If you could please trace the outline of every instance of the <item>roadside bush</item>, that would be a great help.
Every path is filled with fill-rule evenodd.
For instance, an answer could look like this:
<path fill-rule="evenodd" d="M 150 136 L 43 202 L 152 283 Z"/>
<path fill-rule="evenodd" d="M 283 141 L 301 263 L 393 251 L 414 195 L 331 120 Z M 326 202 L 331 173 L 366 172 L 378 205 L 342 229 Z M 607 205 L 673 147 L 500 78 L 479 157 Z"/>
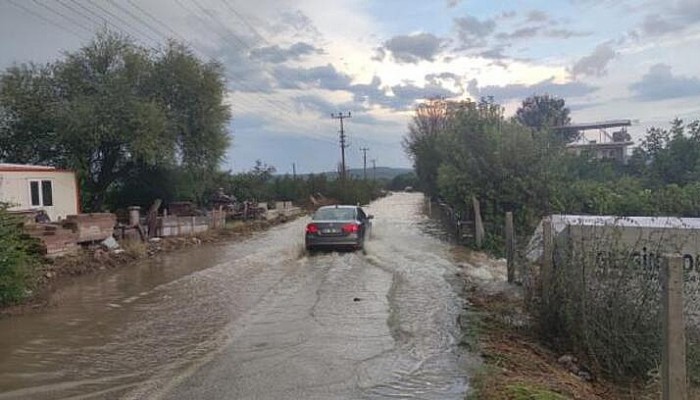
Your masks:
<path fill-rule="evenodd" d="M 669 237 L 639 240 L 634 246 L 620 246 L 619 229 L 590 232 L 590 239 L 577 243 L 570 238 L 557 240 L 553 269 L 550 279 L 540 275 L 540 290 L 529 306 L 538 318 L 542 338 L 554 344 L 558 351 L 571 352 L 587 362 L 595 372 L 620 382 L 647 381 L 661 363 L 662 338 L 660 264 L 661 243 L 679 243 Z M 698 330 L 700 322 L 689 317 L 698 312 L 700 296 L 700 284 L 687 275 L 684 295 L 686 299 L 686 323 L 688 334 L 688 377 L 698 376 L 700 369 Z M 633 249 L 645 249 L 640 252 Z"/>
<path fill-rule="evenodd" d="M 0 305 L 7 305 L 15 303 L 26 297 L 33 284 L 34 275 L 38 260 L 34 248 L 34 242 L 22 232 L 20 221 L 6 211 L 8 206 L 0 203 Z"/>

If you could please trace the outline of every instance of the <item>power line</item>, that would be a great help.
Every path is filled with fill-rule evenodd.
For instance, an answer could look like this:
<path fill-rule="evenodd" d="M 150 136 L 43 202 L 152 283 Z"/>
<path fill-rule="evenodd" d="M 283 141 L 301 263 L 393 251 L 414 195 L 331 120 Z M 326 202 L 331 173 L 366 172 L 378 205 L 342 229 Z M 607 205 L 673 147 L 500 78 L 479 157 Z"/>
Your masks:
<path fill-rule="evenodd" d="M 342 112 L 338 114 L 331 114 L 331 117 L 335 119 L 339 119 L 340 123 L 340 137 L 341 159 L 341 169 L 342 167 L 341 175 L 341 179 L 346 180 L 346 163 L 345 158 L 346 138 L 344 131 L 344 127 L 343 120 L 347 118 L 351 118 L 351 114 L 349 111 L 345 116 Z"/>
<path fill-rule="evenodd" d="M 211 11 L 203 7 L 195 0 L 190 0 L 201 12 L 205 14 L 220 27 L 225 31 L 238 43 L 250 50 L 250 46 L 244 42 L 237 36 L 226 26 L 218 20 L 215 16 L 211 14 Z"/>
<path fill-rule="evenodd" d="M 128 3 L 139 11 L 144 15 L 169 32 L 174 36 L 181 40 L 183 43 L 187 43 L 187 40 L 180 35 L 166 24 L 161 21 L 155 17 L 150 13 L 131 0 L 126 0 Z"/>
<path fill-rule="evenodd" d="M 81 17 L 93 24 L 98 25 L 102 24 L 107 25 L 116 30 L 130 36 L 135 33 L 153 42 L 158 43 L 161 37 L 167 39 L 168 35 L 154 26 L 150 21 L 172 34 L 195 50 L 212 59 L 220 58 L 187 41 L 184 37 L 133 0 L 126 0 L 137 12 L 114 2 L 107 2 L 114 8 L 114 12 L 96 3 L 92 0 L 88 0 L 90 7 L 76 0 L 68 0 L 71 4 L 59 1 L 56 2 L 73 14 Z M 227 38 L 233 38 L 240 51 L 243 46 L 250 50 L 249 45 L 242 40 L 230 29 L 225 26 L 212 12 L 193 0 L 194 5 L 211 20 L 224 30 L 226 35 L 215 29 L 211 29 L 212 24 L 207 22 L 201 14 L 194 12 L 184 5 L 181 0 L 176 0 L 179 6 L 189 14 L 193 15 L 225 42 L 228 42 Z M 287 114 L 283 119 L 291 122 L 291 118 L 297 115 L 288 103 L 261 95 L 245 81 L 236 81 L 237 84 L 253 98 L 259 102 L 268 104 Z M 15 6 L 82 39 L 80 34 L 57 23 L 36 12 L 10 0 Z M 225 1 L 221 0 L 225 7 L 254 32 L 252 33 L 266 43 L 270 44 L 245 18 L 242 14 Z M 47 8 L 53 13 L 89 32 L 93 31 L 86 27 L 69 14 L 53 9 Z M 319 135 L 308 135 L 309 138 L 329 143 L 334 141 Z M 133 21 L 128 21 L 114 13 L 118 12 Z M 260 67 L 269 71 L 269 66 L 261 63 Z M 145 33 L 144 28 L 156 35 L 156 39 L 149 33 Z M 149 18 L 147 22 L 143 17 Z M 117 23 L 124 24 L 120 27 Z"/>
<path fill-rule="evenodd" d="M 245 17 L 234 8 L 228 2 L 224 0 L 220 0 L 221 4 L 222 3 L 250 29 L 254 34 L 256 36 L 262 41 L 269 45 L 269 43 L 255 28 L 255 27 L 246 20 Z"/>
<path fill-rule="evenodd" d="M 278 109 L 283 110 L 291 115 L 293 114 L 289 106 L 272 99 L 267 99 L 258 95 L 259 99 Z M 186 7 L 182 0 L 175 0 L 179 7 L 188 13 L 193 15 L 201 22 L 203 26 L 210 26 L 204 18 L 197 13 L 192 11 L 190 8 Z M 246 83 L 239 81 L 238 84 L 249 92 L 253 93 L 257 92 Z M 212 30 L 224 43 L 228 42 L 227 38 L 223 34 L 216 30 Z M 204 9 L 200 5 L 195 2 L 195 5 L 203 12 L 208 15 Z M 228 29 L 226 29 L 228 33 L 235 37 Z M 242 47 L 236 47 L 240 50 Z M 210 15 L 210 19 L 214 19 Z"/>
<path fill-rule="evenodd" d="M 102 24 L 111 26 L 115 30 L 120 32 L 123 34 L 128 35 L 128 33 L 118 26 L 113 23 L 103 16 L 82 4 L 75 0 L 68 0 L 73 4 L 83 10 L 97 19 L 102 21 Z M 58 3 L 61 4 L 65 7 L 69 8 L 75 12 L 78 12 L 73 8 L 65 3 Z M 81 15 L 94 23 L 94 21 L 80 12 Z"/>
<path fill-rule="evenodd" d="M 73 35 L 81 40 L 85 40 L 81 35 L 81 34 L 71 29 L 67 28 L 60 24 L 46 17 L 39 13 L 28 8 L 21 4 L 17 3 L 13 0 L 8 0 L 9 3 L 22 10 L 56 27 L 61 30 L 69 33 Z"/>
<path fill-rule="evenodd" d="M 122 13 L 126 14 L 134 20 L 147 28 L 157 36 L 165 38 L 167 41 L 168 36 L 163 34 L 155 28 L 150 25 L 137 15 L 131 12 L 128 8 L 124 7 L 113 1 L 108 3 L 112 6 L 116 8 L 122 12 Z"/>
<path fill-rule="evenodd" d="M 132 25 L 113 13 L 106 9 L 101 6 L 92 0 L 87 0 L 92 6 L 100 10 L 109 16 L 115 19 L 130 29 L 134 29 L 138 34 L 152 41 L 152 42 L 159 43 L 159 40 L 154 38 L 149 35 L 144 33 L 138 29 L 135 29 Z"/>
<path fill-rule="evenodd" d="M 363 152 L 363 179 L 366 180 L 367 178 L 367 151 L 369 151 L 369 148 L 365 147 L 363 147 L 359 150 Z"/>
<path fill-rule="evenodd" d="M 85 28 L 82 24 L 71 17 L 63 13 L 59 10 L 54 9 L 47 4 L 39 2 L 38 0 L 32 0 L 35 4 L 42 7 L 46 9 L 50 12 L 60 16 L 66 20 L 70 23 L 86 31 L 91 35 L 93 33 L 91 29 Z"/>

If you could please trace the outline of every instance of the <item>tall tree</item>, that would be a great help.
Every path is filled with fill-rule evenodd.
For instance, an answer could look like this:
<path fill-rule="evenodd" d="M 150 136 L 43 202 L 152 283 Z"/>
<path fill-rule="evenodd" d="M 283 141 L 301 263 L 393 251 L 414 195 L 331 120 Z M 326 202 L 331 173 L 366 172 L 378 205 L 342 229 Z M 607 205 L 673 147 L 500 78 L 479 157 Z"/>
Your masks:
<path fill-rule="evenodd" d="M 155 60 L 153 78 L 151 82 L 153 94 L 162 104 L 166 110 L 168 123 L 167 129 L 177 140 L 181 162 L 184 166 L 215 169 L 223 158 L 230 143 L 230 138 L 227 133 L 227 124 L 231 117 L 229 108 L 225 103 L 225 86 L 223 66 L 217 62 L 213 61 L 206 63 L 198 59 L 189 48 L 179 43 L 170 41 L 161 56 Z"/>
<path fill-rule="evenodd" d="M 416 173 L 420 180 L 422 188 L 429 195 L 437 195 L 437 183 L 438 169 L 441 163 L 441 154 L 438 147 L 439 141 L 439 135 L 445 132 L 450 121 L 450 116 L 458 106 L 458 103 L 450 102 L 440 99 L 431 99 L 417 106 L 413 117 L 408 128 L 408 133 L 403 142 L 404 149 L 413 160 Z"/>
<path fill-rule="evenodd" d="M 578 132 L 567 129 L 553 129 L 570 124 L 569 110 L 566 106 L 564 99 L 559 98 L 546 94 L 544 95 L 534 95 L 525 99 L 516 112 L 516 120 L 520 123 L 536 131 L 551 131 L 552 136 L 559 141 L 566 143 L 576 138 Z"/>
<path fill-rule="evenodd" d="M 52 84 L 53 74 L 53 65 L 46 65 L 27 64 L 8 68 L 0 78 L 0 161 L 28 164 L 52 164 L 63 159 L 63 150 L 58 140 L 57 136 L 55 119 L 56 115 L 56 93 Z"/>
<path fill-rule="evenodd" d="M 128 38 L 108 32 L 98 34 L 95 40 L 77 52 L 68 55 L 66 59 L 56 64 L 54 84 L 60 95 L 56 120 L 62 145 L 66 150 L 68 166 L 77 170 L 83 183 L 86 205 L 91 210 L 101 210 L 107 191 L 114 182 L 125 177 L 129 170 L 137 163 L 154 164 L 172 159 L 175 146 L 174 137 L 166 132 L 166 118 L 158 99 L 148 96 L 146 84 L 153 74 L 153 64 L 147 51 L 137 46 Z"/>
<path fill-rule="evenodd" d="M 170 42 L 163 52 L 151 51 L 137 45 L 127 37 L 106 31 L 100 33 L 88 45 L 45 67 L 29 66 L 13 67 L 4 72 L 0 81 L 0 160 L 53 165 L 76 169 L 82 182 L 84 206 L 90 210 L 102 210 L 106 194 L 126 178 L 134 179 L 135 174 L 146 173 L 156 165 L 172 166 L 181 165 L 189 175 L 206 176 L 218 166 L 229 144 L 226 128 L 230 115 L 224 100 L 225 84 L 220 64 L 201 62 L 185 46 Z M 194 179 L 200 187 L 205 179 Z"/>

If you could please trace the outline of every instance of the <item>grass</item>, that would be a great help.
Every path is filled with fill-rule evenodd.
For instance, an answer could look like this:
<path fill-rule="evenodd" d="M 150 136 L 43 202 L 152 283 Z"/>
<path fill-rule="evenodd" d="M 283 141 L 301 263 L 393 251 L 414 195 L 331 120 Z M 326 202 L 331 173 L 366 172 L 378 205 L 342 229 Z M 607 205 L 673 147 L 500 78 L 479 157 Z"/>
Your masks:
<path fill-rule="evenodd" d="M 570 398 L 550 390 L 538 387 L 534 387 L 527 384 L 512 384 L 505 388 L 509 396 L 514 400 L 566 400 Z"/>
<path fill-rule="evenodd" d="M 465 333 L 461 343 L 472 352 L 478 352 L 483 360 L 483 364 L 473 375 L 471 381 L 471 393 L 467 396 L 468 400 L 586 400 L 619 399 L 617 395 L 605 395 L 612 390 L 603 384 L 584 381 L 561 366 L 557 360 L 559 355 L 539 342 L 534 333 L 528 327 L 512 323 L 519 319 L 514 317 L 522 312 L 522 301 L 499 294 L 486 294 L 473 287 L 469 294 L 472 310 L 466 314 L 467 318 L 462 322 Z"/>

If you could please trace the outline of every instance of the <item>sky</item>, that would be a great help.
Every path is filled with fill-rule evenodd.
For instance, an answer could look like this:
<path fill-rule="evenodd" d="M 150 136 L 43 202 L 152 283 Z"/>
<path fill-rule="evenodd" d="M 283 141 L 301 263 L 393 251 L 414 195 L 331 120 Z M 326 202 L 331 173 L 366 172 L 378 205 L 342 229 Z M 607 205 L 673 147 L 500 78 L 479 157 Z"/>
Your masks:
<path fill-rule="evenodd" d="M 650 126 L 666 127 L 673 118 L 700 119 L 700 0 L 490 0 L 93 0 L 0 0 L 0 70 L 17 63 L 53 61 L 88 42 L 96 31 L 105 27 L 127 34 L 145 46 L 157 49 L 170 37 L 188 44 L 202 59 L 216 59 L 224 65 L 227 77 L 227 98 L 233 117 L 228 129 L 233 139 L 222 168 L 238 172 L 251 169 L 257 159 L 287 174 L 295 164 L 297 173 L 334 171 L 340 159 L 339 121 L 330 115 L 350 112 L 352 117 L 344 121 L 349 146 L 346 150 L 348 167 L 362 167 L 362 148 L 368 148 L 367 161 L 376 160 L 376 166 L 411 167 L 401 143 L 415 106 L 425 99 L 437 96 L 458 100 L 493 96 L 512 116 L 522 99 L 535 94 L 551 94 L 565 99 L 575 123 L 620 119 L 632 119 L 631 136 L 638 141 Z"/>

